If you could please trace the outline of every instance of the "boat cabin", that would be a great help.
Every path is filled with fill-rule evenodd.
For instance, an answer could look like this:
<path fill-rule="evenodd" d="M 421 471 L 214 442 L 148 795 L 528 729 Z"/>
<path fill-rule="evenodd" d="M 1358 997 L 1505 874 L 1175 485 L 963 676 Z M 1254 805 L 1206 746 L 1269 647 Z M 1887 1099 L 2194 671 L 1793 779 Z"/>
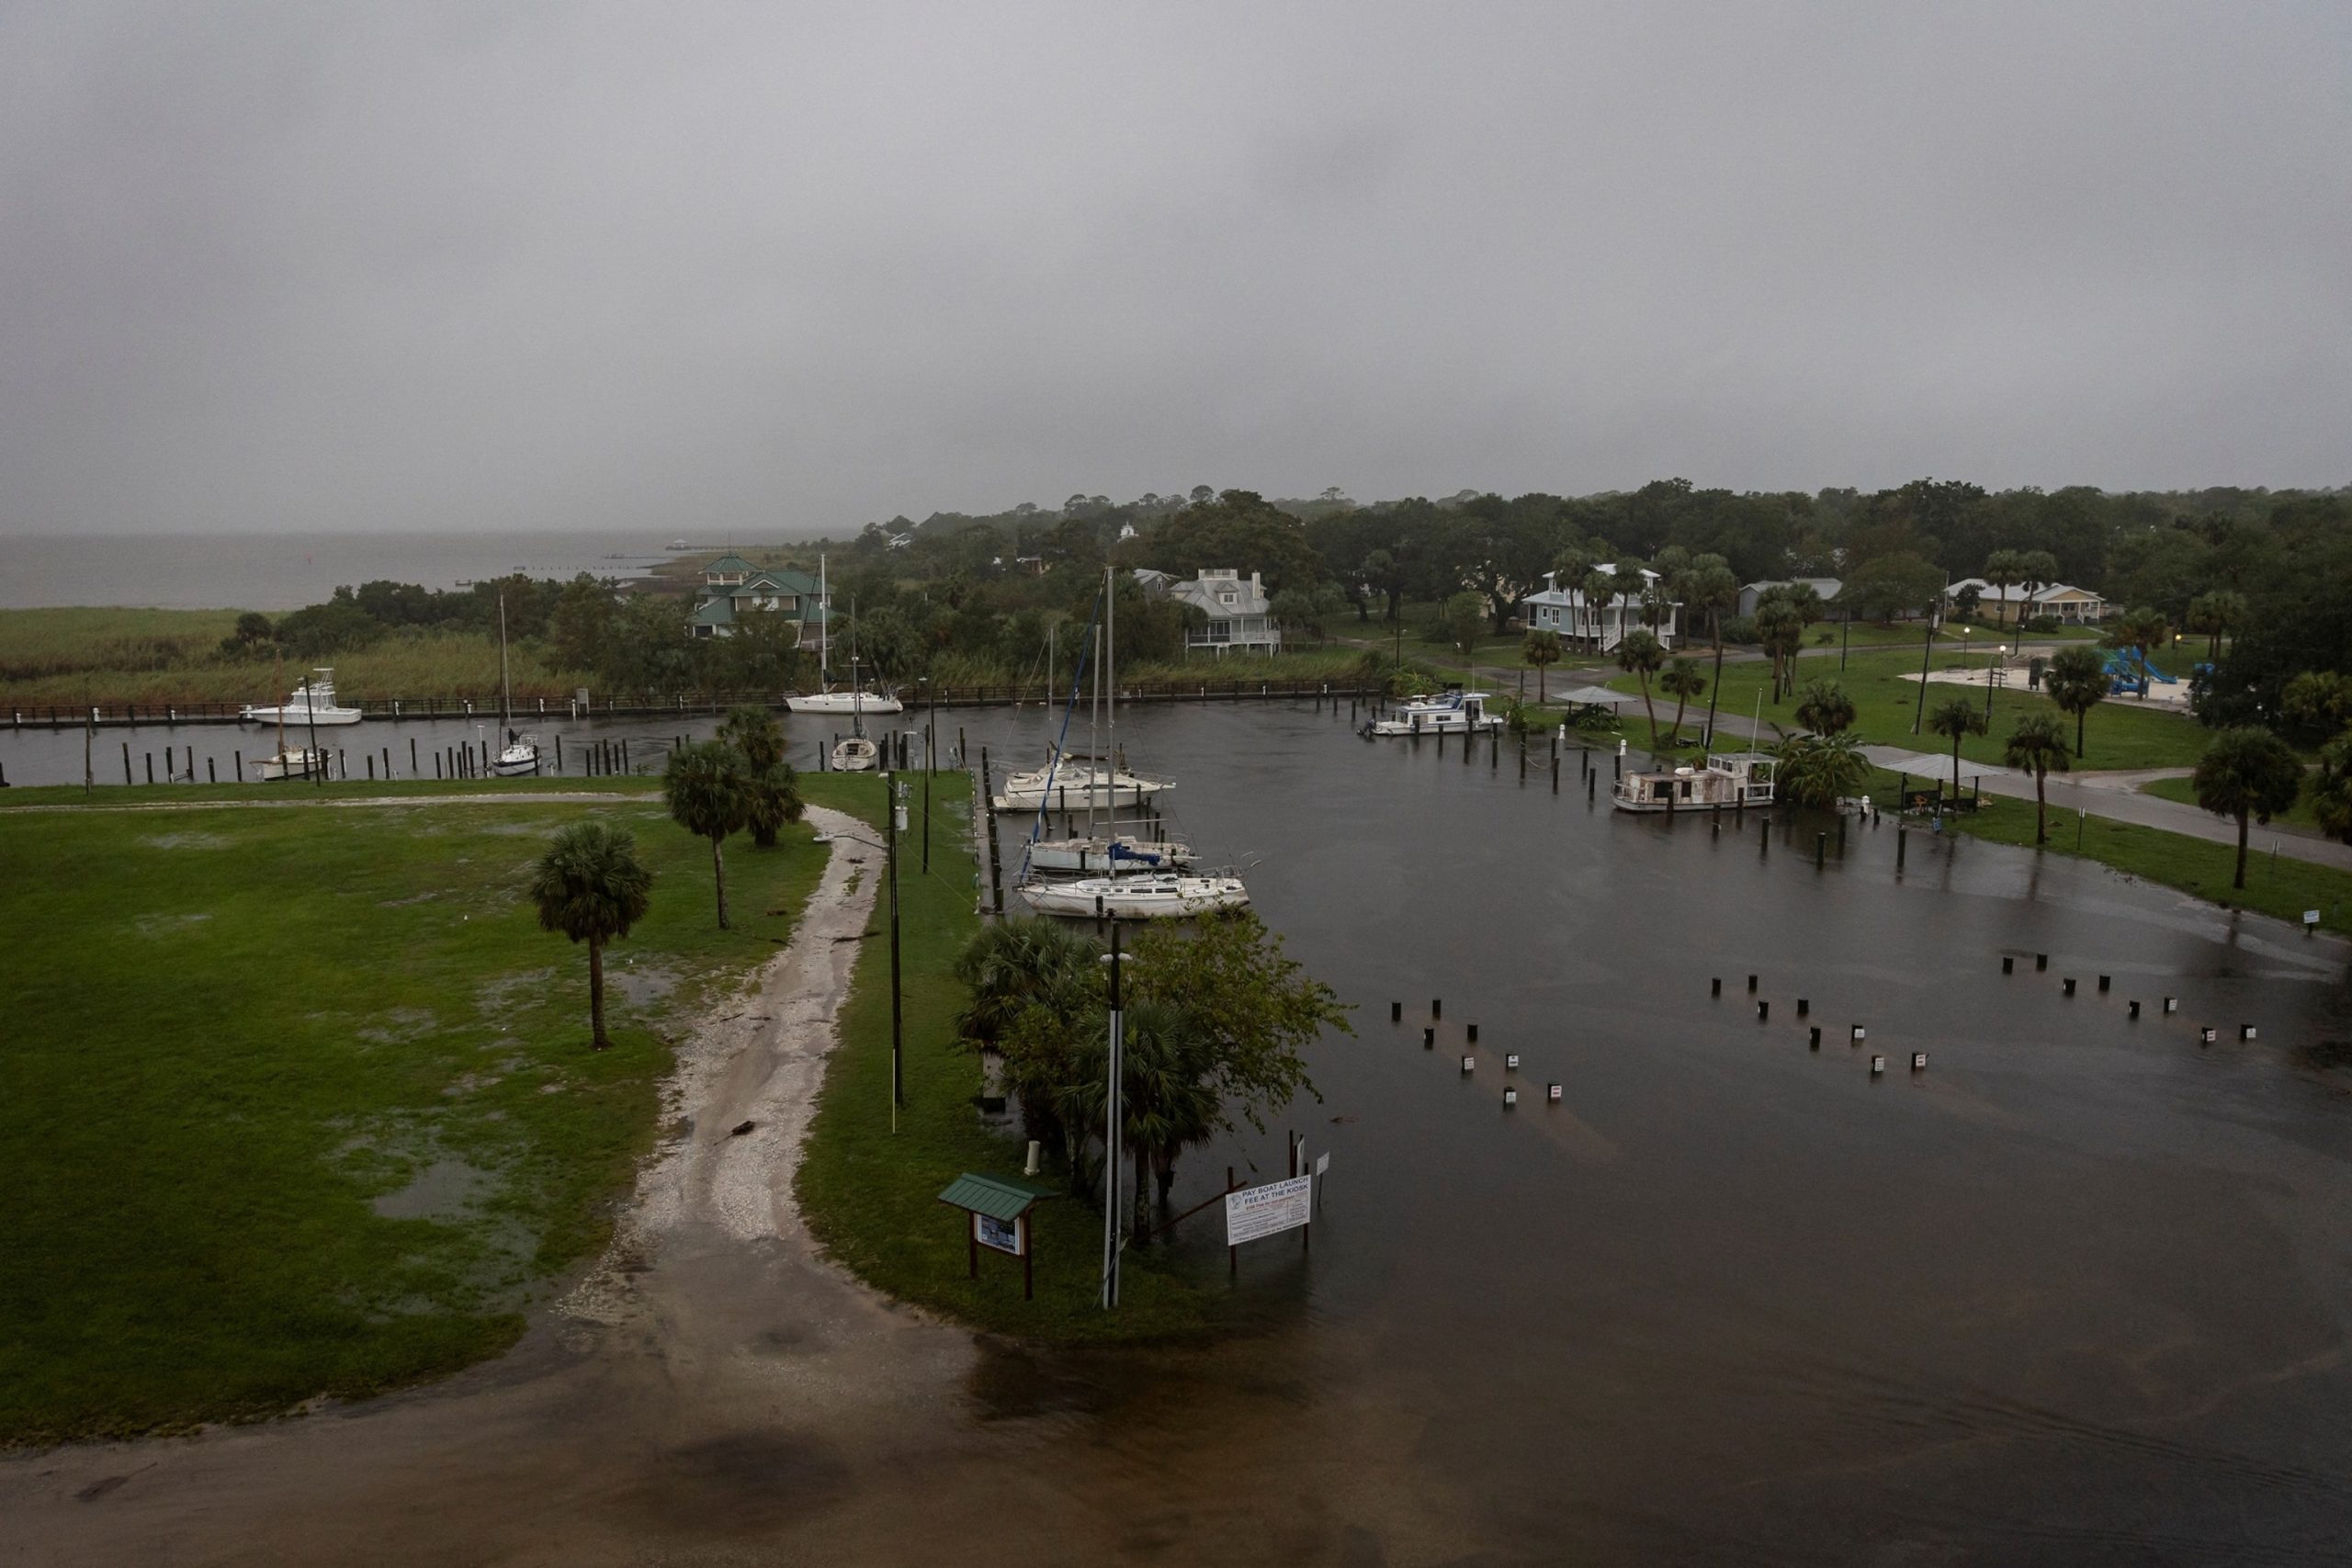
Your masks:
<path fill-rule="evenodd" d="M 1612 790 L 1612 807 L 1622 811 L 1652 813 L 1771 805 L 1774 795 L 1773 773 L 1778 760 L 1767 752 L 1710 753 L 1703 768 L 1680 767 L 1668 772 L 1625 773 Z"/>

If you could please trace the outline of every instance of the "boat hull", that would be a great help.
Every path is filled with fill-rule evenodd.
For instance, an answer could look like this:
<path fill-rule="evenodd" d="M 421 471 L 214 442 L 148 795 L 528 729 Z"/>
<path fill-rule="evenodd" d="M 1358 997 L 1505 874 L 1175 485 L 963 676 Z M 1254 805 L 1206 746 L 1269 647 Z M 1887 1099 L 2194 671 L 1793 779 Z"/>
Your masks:
<path fill-rule="evenodd" d="M 291 750 L 259 759 L 256 765 L 262 782 L 275 782 L 289 778 L 308 778 L 324 771 L 324 751 Z"/>
<path fill-rule="evenodd" d="M 541 760 L 537 747 L 509 747 L 501 752 L 492 766 L 493 775 L 503 777 L 536 776 L 540 773 Z"/>
<path fill-rule="evenodd" d="M 247 706 L 240 711 L 240 721 L 268 725 L 283 724 L 290 728 L 314 725 L 323 728 L 356 725 L 362 721 L 365 714 L 356 708 L 323 707 L 314 710 L 282 706 L 261 707 Z"/>
<path fill-rule="evenodd" d="M 1145 919 L 1189 917 L 1247 906 L 1250 897 L 1240 879 L 1230 877 L 1153 876 L 1082 878 L 1065 882 L 1023 884 L 1018 890 L 1024 901 L 1038 913 L 1086 919 Z"/>
<path fill-rule="evenodd" d="M 877 767 L 877 750 L 873 742 L 860 739 L 852 739 L 836 743 L 831 753 L 831 770 L 838 772 L 871 772 Z"/>
<path fill-rule="evenodd" d="M 1074 839 L 1039 841 L 1028 847 L 1031 870 L 1058 874 L 1107 874 L 1114 869 L 1110 843 L 1102 840 Z M 1115 841 L 1123 848 L 1116 867 L 1125 872 L 1146 873 L 1189 870 L 1193 859 L 1190 847 L 1176 843 L 1152 843 L 1122 837 Z"/>
<path fill-rule="evenodd" d="M 1073 769 L 1052 773 L 1050 786 L 1045 771 L 1010 775 L 994 803 L 1000 811 L 1035 811 L 1045 806 L 1060 812 L 1136 805 L 1173 786 L 1168 782 L 1145 779 L 1125 773 L 1088 773 Z"/>
<path fill-rule="evenodd" d="M 853 716 L 902 713 L 904 704 L 897 697 L 866 693 L 829 692 L 817 694 L 790 695 L 785 698 L 785 705 L 790 713 L 808 715 Z"/>

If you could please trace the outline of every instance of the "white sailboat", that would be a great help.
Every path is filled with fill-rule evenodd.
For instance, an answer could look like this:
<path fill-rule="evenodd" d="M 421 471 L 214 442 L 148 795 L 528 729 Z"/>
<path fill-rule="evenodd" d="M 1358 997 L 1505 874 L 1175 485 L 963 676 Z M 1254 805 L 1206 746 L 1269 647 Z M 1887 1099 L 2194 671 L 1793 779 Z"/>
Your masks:
<path fill-rule="evenodd" d="M 1118 867 L 1140 875 L 1163 871 L 1191 871 L 1195 858 L 1190 846 L 1177 842 L 1158 842 L 1124 834 L 1041 840 L 1029 845 L 1029 861 L 1033 870 L 1059 874 L 1106 874 Z"/>
<path fill-rule="evenodd" d="M 1250 901 L 1246 886 L 1238 876 L 1185 874 L 1175 867 L 1122 870 L 1129 863 L 1111 813 L 1116 803 L 1116 770 L 1104 781 L 1105 833 L 1082 839 L 1058 841 L 1061 852 L 1074 853 L 1082 867 L 1089 854 L 1100 852 L 1103 874 L 1048 881 L 1035 874 L 1040 868 L 1033 852 L 1017 889 L 1022 897 L 1036 912 L 1093 919 L 1142 919 L 1194 916 L 1244 906 Z M 1113 758 L 1116 757 L 1114 651 L 1105 657 L 1100 683 L 1106 688 L 1107 738 Z M 1104 646 L 1114 649 L 1115 593 L 1106 570 Z M 1089 781 L 1104 779 L 1101 768 L 1090 762 Z M 1040 790 L 1058 787 L 1048 780 L 1039 785 Z M 1131 797 L 1140 804 L 1146 795 L 1140 790 Z M 1083 787 L 1090 797 L 1096 792 L 1091 783 Z"/>
<path fill-rule="evenodd" d="M 876 743 L 863 735 L 861 709 L 854 705 L 851 709 L 853 723 L 853 735 L 836 741 L 831 752 L 831 767 L 837 772 L 871 772 L 878 767 L 878 752 Z M 852 692 L 855 694 L 857 671 L 855 647 L 853 643 L 853 672 Z"/>
<path fill-rule="evenodd" d="M 328 726 L 356 725 L 365 716 L 359 708 L 336 705 L 332 668 L 317 668 L 311 677 L 277 706 L 244 705 L 240 712 L 240 722 Z"/>
<path fill-rule="evenodd" d="M 902 712 L 904 704 L 894 695 L 863 690 L 857 682 L 853 642 L 853 680 L 849 691 L 830 690 L 830 646 L 831 639 L 831 601 L 824 557 L 820 555 L 820 690 L 814 694 L 786 695 L 784 702 L 788 712 L 803 714 L 888 714 Z"/>
<path fill-rule="evenodd" d="M 499 597 L 502 701 L 502 726 L 505 740 L 492 767 L 494 774 L 501 777 L 537 776 L 540 770 L 540 750 L 537 736 L 518 736 L 512 725 L 511 687 L 506 638 L 506 621 L 502 592 Z"/>

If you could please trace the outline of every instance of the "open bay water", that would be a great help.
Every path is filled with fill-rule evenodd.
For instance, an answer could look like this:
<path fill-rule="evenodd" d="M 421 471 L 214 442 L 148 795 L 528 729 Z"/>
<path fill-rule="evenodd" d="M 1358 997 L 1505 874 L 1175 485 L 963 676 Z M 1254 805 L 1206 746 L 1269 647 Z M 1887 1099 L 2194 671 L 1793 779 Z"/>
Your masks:
<path fill-rule="evenodd" d="M 0 609 L 84 605 L 255 610 L 275 614 L 324 601 L 338 588 L 383 579 L 441 590 L 519 571 L 535 578 L 633 577 L 674 553 L 662 547 L 672 536 L 652 532 L 570 535 L 473 533 L 412 534 L 231 534 L 0 537 Z"/>
<path fill-rule="evenodd" d="M 2120 878 L 2091 863 L 1915 831 L 1898 878 L 1895 832 L 1799 815 L 1630 819 L 1586 795 L 1570 752 L 1555 795 L 1541 744 L 1521 784 L 1516 751 L 1356 739 L 1329 709 L 1254 704 L 1136 709 L 1120 725 L 1134 765 L 1174 781 L 1171 826 L 1213 862 L 1245 865 L 1258 908 L 1303 964 L 1356 1006 L 1356 1032 L 1311 1051 L 1319 1093 L 1182 1161 L 1176 1206 L 1213 1193 L 1231 1163 L 1253 1179 L 1283 1174 L 1285 1131 L 1333 1159 L 1310 1255 L 1286 1235 L 1243 1249 L 1248 1332 L 1207 1348 L 1056 1353 L 990 1342 L 966 1383 L 908 1393 L 875 1442 L 917 1464 L 845 1463 L 807 1507 L 777 1508 L 776 1473 L 696 1477 L 698 1517 L 752 1520 L 731 1546 L 851 1540 L 864 1560 L 1099 1561 L 1378 1562 L 2340 1562 L 2352 1515 L 2352 1082 L 2319 1059 L 2352 1035 L 2345 944 Z M 578 1493 L 639 1485 L 643 1433 L 690 1430 L 694 1414 L 652 1404 L 594 1410 L 602 1478 L 546 1463 Z M 451 1541 L 531 1523 L 537 1428 L 503 1437 L 498 1501 L 449 1513 Z M 940 713 L 1002 773 L 1037 761 L 1051 720 L 1037 710 Z M 0 736 L 12 781 L 79 782 L 79 735 Z M 368 723 L 326 743 L 430 750 L 471 727 Z M 639 761 L 703 722 L 596 724 Z M 1178 1229 L 1187 1265 L 1223 1280 L 1215 1211 Z M 824 1428 L 786 1401 L 757 1416 L 784 1446 Z M 841 726 L 786 718 L 803 762 Z M 163 730 L 100 733 L 101 779 L 109 746 L 161 747 Z M 231 746 L 233 731 L 181 727 L 172 743 Z M 273 1517 L 331 1509 L 279 1485 Z"/>

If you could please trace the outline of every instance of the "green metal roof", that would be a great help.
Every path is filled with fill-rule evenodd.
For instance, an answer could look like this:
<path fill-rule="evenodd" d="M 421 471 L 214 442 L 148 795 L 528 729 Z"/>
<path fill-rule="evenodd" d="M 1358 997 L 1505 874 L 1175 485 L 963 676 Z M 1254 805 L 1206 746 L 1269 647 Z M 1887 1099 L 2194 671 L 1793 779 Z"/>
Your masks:
<path fill-rule="evenodd" d="M 1058 1195 L 1056 1189 L 1018 1179 L 993 1178 L 965 1172 L 939 1194 L 939 1201 L 1008 1222 L 1025 1213 L 1036 1201 Z"/>
<path fill-rule="evenodd" d="M 707 600 L 696 608 L 689 617 L 689 624 L 717 626 L 731 625 L 734 619 L 731 601 L 725 597 L 716 597 Z"/>
<path fill-rule="evenodd" d="M 723 572 L 738 572 L 748 573 L 757 570 L 749 562 L 738 555 L 729 553 L 707 563 L 703 570 L 706 574 Z"/>

